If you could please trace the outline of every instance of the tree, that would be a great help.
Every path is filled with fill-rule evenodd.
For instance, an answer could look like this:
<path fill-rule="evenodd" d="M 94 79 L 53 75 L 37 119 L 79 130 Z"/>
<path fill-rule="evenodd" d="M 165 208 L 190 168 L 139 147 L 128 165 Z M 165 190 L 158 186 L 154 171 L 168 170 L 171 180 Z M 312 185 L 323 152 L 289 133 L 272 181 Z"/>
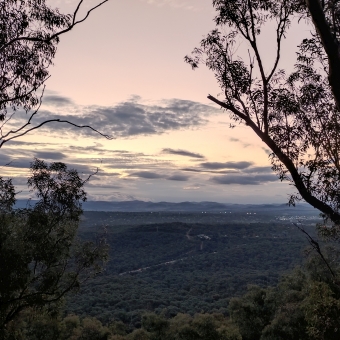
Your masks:
<path fill-rule="evenodd" d="M 61 163 L 46 164 L 42 161 L 36 159 L 31 165 L 32 176 L 28 180 L 28 185 L 36 194 L 39 199 L 38 203 L 26 209 L 14 210 L 16 192 L 11 180 L 0 177 L 0 256 L 1 262 L 0 285 L 0 332 L 4 332 L 5 328 L 23 311 L 42 309 L 51 312 L 68 292 L 78 288 L 81 282 L 101 271 L 102 265 L 107 259 L 107 248 L 104 237 L 92 242 L 74 242 L 81 213 L 81 203 L 87 199 L 83 187 L 89 178 L 85 181 L 80 178 L 76 170 L 68 170 L 65 164 Z M 42 123 L 34 124 L 34 119 L 38 112 L 42 102 L 46 81 L 49 76 L 48 68 L 53 62 L 60 36 L 70 31 L 77 25 L 87 19 L 91 12 L 109 0 L 104 0 L 88 10 L 83 18 L 77 19 L 84 0 L 80 0 L 73 14 L 65 15 L 47 5 L 45 0 L 3 0 L 0 4 L 0 148 L 7 142 L 24 135 L 50 122 L 63 122 L 82 128 L 89 128 L 100 133 L 89 126 L 81 126 L 62 119 L 45 119 Z M 19 112 L 24 110 L 27 118 L 26 122 L 18 126 L 13 121 Z"/>
<path fill-rule="evenodd" d="M 48 119 L 38 124 L 34 124 L 34 118 L 38 112 L 42 101 L 45 81 L 49 78 L 48 68 L 53 62 L 60 36 L 70 31 L 77 25 L 87 19 L 91 12 L 109 0 L 104 0 L 89 10 L 83 18 L 77 19 L 83 0 L 79 2 L 73 14 L 62 15 L 58 9 L 53 9 L 46 4 L 46 0 L 2 0 L 0 4 L 0 124 L 0 149 L 6 142 L 24 135 L 50 122 L 58 122 L 70 124 L 77 127 L 90 129 L 99 132 L 89 126 L 79 126 L 68 121 L 60 119 Z M 27 120 L 24 124 L 17 126 L 10 125 L 19 109 L 26 112 Z M 103 135 L 107 138 L 111 137 Z"/>
<path fill-rule="evenodd" d="M 328 70 L 328 78 L 336 103 L 338 109 L 340 112 L 340 55 L 339 51 L 340 27 L 340 2 L 337 0 L 322 0 L 322 3 L 318 0 L 305 0 L 306 4 L 319 38 L 319 49 L 324 48 L 328 58 L 329 69 Z"/>
<path fill-rule="evenodd" d="M 339 338 L 340 292 L 339 285 L 335 284 L 320 258 L 314 254 L 310 256 L 303 266 L 281 277 L 278 284 L 274 287 L 263 288 L 256 286 L 250 286 L 247 293 L 241 297 L 231 299 L 229 306 L 231 321 L 238 326 L 242 339 L 279 340 L 294 340 L 315 339 L 319 340 Z M 329 249 L 327 256 L 339 263 L 339 253 L 334 256 L 334 250 Z M 339 273 L 339 265 L 334 269 Z"/>
<path fill-rule="evenodd" d="M 0 331 L 22 311 L 29 308 L 37 309 L 47 307 L 51 308 L 59 303 L 67 293 L 78 288 L 82 282 L 101 271 L 103 263 L 107 260 L 107 246 L 104 238 L 100 238 L 95 242 L 74 242 L 82 210 L 81 203 L 86 200 L 86 194 L 83 187 L 87 180 L 82 180 L 76 170 L 68 170 L 65 164 L 59 162 L 48 165 L 43 161 L 36 159 L 31 165 L 31 175 L 28 179 L 28 185 L 35 194 L 39 200 L 36 204 L 25 209 L 17 210 L 13 209 L 16 193 L 11 181 L 0 178 L 0 252 L 1 264 L 0 287 Z"/>
<path fill-rule="evenodd" d="M 287 75 L 279 66 L 281 56 L 282 42 L 288 31 L 294 17 L 303 17 L 310 21 L 309 13 L 304 2 L 297 0 L 212 0 L 217 13 L 215 20 L 217 27 L 202 40 L 199 48 L 195 48 L 191 56 L 186 56 L 185 60 L 195 69 L 201 63 L 205 64 L 214 74 L 225 98 L 220 100 L 210 94 L 208 98 L 230 113 L 231 118 L 236 122 L 249 126 L 271 151 L 270 157 L 273 169 L 281 180 L 289 180 L 297 190 L 297 194 L 291 195 L 289 202 L 294 205 L 297 200 L 303 199 L 321 212 L 335 224 L 340 224 L 340 124 L 340 117 L 336 99 L 338 76 L 333 77 L 339 65 L 331 59 L 331 43 L 319 44 L 323 36 L 318 30 L 309 38 L 304 39 L 298 48 L 294 73 Z M 265 65 L 258 44 L 259 36 L 267 22 L 276 24 L 275 59 L 272 65 Z M 235 56 L 235 43 L 241 40 L 245 41 L 249 47 L 249 61 Z M 336 25 L 328 25 L 328 33 L 338 36 L 337 18 Z M 330 19 L 330 13 L 325 5 L 322 12 L 325 20 Z M 305 1 L 312 10 L 311 4 L 318 1 Z M 225 34 L 220 33 L 221 28 L 228 30 Z"/>
<path fill-rule="evenodd" d="M 252 286 L 248 288 L 248 292 L 241 298 L 231 298 L 229 306 L 231 320 L 238 326 L 243 340 L 260 340 L 263 328 L 268 324 L 272 317 L 274 304 L 271 288 L 264 289 L 257 286 Z"/>

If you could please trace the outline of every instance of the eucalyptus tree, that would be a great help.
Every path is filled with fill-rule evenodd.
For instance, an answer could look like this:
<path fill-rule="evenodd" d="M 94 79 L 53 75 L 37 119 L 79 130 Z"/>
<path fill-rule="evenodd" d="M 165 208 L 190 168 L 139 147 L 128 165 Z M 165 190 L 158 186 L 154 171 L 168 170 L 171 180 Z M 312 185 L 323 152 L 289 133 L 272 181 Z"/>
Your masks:
<path fill-rule="evenodd" d="M 85 280 L 100 271 L 107 257 L 107 247 L 103 238 L 93 242 L 75 243 L 75 238 L 81 213 L 81 202 L 86 200 L 86 194 L 83 187 L 87 180 L 83 181 L 75 170 L 68 170 L 65 164 L 61 163 L 46 164 L 42 161 L 36 159 L 31 166 L 31 176 L 28 180 L 28 187 L 37 194 L 38 204 L 23 210 L 14 209 L 17 194 L 11 179 L 0 178 L 0 338 L 4 335 L 5 326 L 12 321 L 24 310 L 48 307 L 59 303 L 66 294 L 75 289 Z M 0 5 L 0 148 L 7 142 L 24 135 L 50 122 L 63 122 L 79 127 L 93 128 L 89 126 L 79 126 L 68 121 L 60 119 L 46 119 L 35 124 L 34 119 L 39 113 L 46 81 L 49 77 L 49 68 L 53 62 L 61 35 L 65 34 L 88 18 L 92 11 L 109 1 L 103 0 L 85 12 L 85 16 L 78 18 L 84 1 L 79 1 L 73 14 L 62 14 L 47 4 L 47 0 L 1 0 Z"/>
<path fill-rule="evenodd" d="M 77 25 L 85 21 L 93 11 L 109 0 L 104 0 L 88 10 L 84 16 L 79 19 L 79 12 L 84 0 L 79 1 L 73 14 L 63 14 L 46 3 L 46 0 L 1 0 L 0 5 L 0 148 L 8 141 L 26 134 L 50 122 L 60 122 L 77 125 L 62 119 L 49 119 L 34 125 L 34 118 L 38 113 L 43 95 L 44 85 L 49 76 L 49 68 L 52 64 L 56 53 L 58 44 L 60 40 L 60 36 L 70 31 Z M 17 124 L 11 124 L 20 110 L 26 113 L 26 121 L 19 120 Z M 90 126 L 77 126 L 93 129 Z"/>
<path fill-rule="evenodd" d="M 298 200 L 304 200 L 319 210 L 336 225 L 340 223 L 340 118 L 336 95 L 338 88 L 336 82 L 340 83 L 340 77 L 333 78 L 334 70 L 340 65 L 331 58 L 331 53 L 316 23 L 314 27 L 306 2 L 310 6 L 315 1 L 285 0 L 212 0 L 217 13 L 215 18 L 216 28 L 208 34 L 185 60 L 195 69 L 201 64 L 205 65 L 213 72 L 222 92 L 221 98 L 209 95 L 209 99 L 227 111 L 234 122 L 247 125 L 267 146 L 271 151 L 270 158 L 273 169 L 281 180 L 289 180 L 298 191 L 290 197 L 289 203 L 294 204 Z M 312 35 L 305 38 L 297 48 L 295 68 L 291 74 L 280 68 L 283 41 L 287 35 L 294 18 L 308 20 L 311 25 Z M 259 50 L 259 39 L 269 21 L 274 26 L 275 39 L 272 43 L 275 47 L 274 60 L 271 64 L 264 62 L 264 53 Z M 336 45 L 338 40 L 338 16 L 332 24 L 328 5 L 339 1 L 329 1 L 319 8 Z M 247 58 L 242 59 L 235 51 L 242 41 L 249 47 Z M 337 237 L 339 228 L 332 228 L 333 236 Z"/>

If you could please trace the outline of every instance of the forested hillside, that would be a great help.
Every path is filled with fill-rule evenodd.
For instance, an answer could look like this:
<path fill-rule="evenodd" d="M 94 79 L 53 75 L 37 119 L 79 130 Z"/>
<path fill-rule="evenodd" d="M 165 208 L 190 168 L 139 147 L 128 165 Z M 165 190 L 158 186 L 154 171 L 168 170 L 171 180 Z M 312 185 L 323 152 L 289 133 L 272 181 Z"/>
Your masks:
<path fill-rule="evenodd" d="M 216 213 L 135 213 L 85 212 L 79 234 L 83 238 L 93 238 L 96 232 L 102 233 L 106 229 L 107 242 L 110 246 L 110 260 L 104 273 L 89 282 L 80 292 L 67 300 L 66 312 L 84 316 L 94 316 L 104 322 L 108 322 L 113 319 L 122 321 L 136 327 L 140 326 L 141 316 L 146 312 L 164 313 L 168 316 L 173 316 L 178 313 L 217 312 L 226 315 L 230 298 L 241 295 L 249 284 L 268 286 L 276 284 L 279 276 L 303 261 L 303 249 L 308 245 L 305 238 L 288 217 L 239 213 L 224 214 Z M 301 220 L 297 217 L 291 217 L 296 222 L 303 221 L 303 225 L 309 233 L 314 233 L 315 219 Z"/>

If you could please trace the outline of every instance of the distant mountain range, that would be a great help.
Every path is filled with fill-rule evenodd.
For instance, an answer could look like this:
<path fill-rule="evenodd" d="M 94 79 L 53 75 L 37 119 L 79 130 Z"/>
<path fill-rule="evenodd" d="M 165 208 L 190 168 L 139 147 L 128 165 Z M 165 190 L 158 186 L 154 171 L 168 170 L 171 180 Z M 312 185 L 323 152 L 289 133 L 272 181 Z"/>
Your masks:
<path fill-rule="evenodd" d="M 86 211 L 103 211 L 126 212 L 159 212 L 163 211 L 168 212 L 236 212 L 263 213 L 273 213 L 301 215 L 307 214 L 310 215 L 318 215 L 319 211 L 306 204 L 302 203 L 297 205 L 296 207 L 290 207 L 286 204 L 261 204 L 257 205 L 253 204 L 228 204 L 213 202 L 182 202 L 178 203 L 166 202 L 150 202 L 135 200 L 131 201 L 88 201 L 83 204 L 83 209 Z M 26 208 L 28 200 L 18 200 L 16 204 L 16 208 Z M 30 201 L 32 205 L 36 201 Z"/>

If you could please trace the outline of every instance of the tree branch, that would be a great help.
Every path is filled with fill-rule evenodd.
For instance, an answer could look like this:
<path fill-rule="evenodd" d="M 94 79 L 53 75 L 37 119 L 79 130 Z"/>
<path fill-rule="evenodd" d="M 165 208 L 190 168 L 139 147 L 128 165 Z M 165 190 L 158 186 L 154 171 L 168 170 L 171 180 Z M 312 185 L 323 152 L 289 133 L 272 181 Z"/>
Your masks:
<path fill-rule="evenodd" d="M 48 43 L 59 36 L 73 29 L 77 24 L 81 23 L 87 19 L 91 12 L 101 6 L 105 3 L 109 1 L 110 0 L 105 0 L 100 3 L 92 8 L 88 11 L 83 19 L 76 21 L 76 16 L 83 1 L 84 0 L 81 0 L 78 4 L 73 16 L 72 24 L 67 28 L 58 32 L 53 34 L 45 39 L 36 37 L 30 37 L 28 36 L 15 38 L 8 42 L 2 45 L 0 49 L 0 53 L 6 48 L 14 43 L 18 41 L 24 41 L 41 42 Z"/>
<path fill-rule="evenodd" d="M 325 264 L 332 276 L 335 280 L 336 276 L 335 273 L 334 273 L 329 264 L 325 258 L 322 252 L 318 242 L 313 239 L 309 234 L 309 233 L 304 230 L 304 229 L 300 227 L 295 223 L 293 223 L 295 226 L 297 228 L 303 233 L 305 234 L 308 241 L 312 248 L 318 253 L 322 260 Z"/>
<path fill-rule="evenodd" d="M 88 125 L 78 125 L 67 120 L 57 119 L 51 119 L 43 122 L 38 125 L 27 130 L 22 133 L 19 134 L 4 140 L 0 143 L 0 148 L 1 148 L 3 144 L 9 141 L 20 137 L 25 135 L 30 132 L 37 129 L 46 124 L 52 122 L 66 123 L 70 125 L 74 126 L 78 128 L 86 128 L 90 129 L 95 132 L 109 140 L 111 140 L 115 138 L 113 137 L 102 133 L 96 129 Z"/>
<path fill-rule="evenodd" d="M 340 214 L 335 211 L 328 205 L 312 195 L 310 193 L 306 187 L 300 174 L 295 166 L 293 162 L 270 137 L 266 134 L 248 117 L 236 109 L 225 103 L 220 101 L 212 96 L 210 94 L 207 98 L 224 108 L 231 111 L 244 121 L 247 125 L 251 127 L 253 130 L 261 139 L 273 152 L 278 158 L 285 166 L 291 175 L 295 186 L 302 197 L 306 202 L 312 205 L 312 206 L 331 218 L 334 223 L 340 224 Z"/>

